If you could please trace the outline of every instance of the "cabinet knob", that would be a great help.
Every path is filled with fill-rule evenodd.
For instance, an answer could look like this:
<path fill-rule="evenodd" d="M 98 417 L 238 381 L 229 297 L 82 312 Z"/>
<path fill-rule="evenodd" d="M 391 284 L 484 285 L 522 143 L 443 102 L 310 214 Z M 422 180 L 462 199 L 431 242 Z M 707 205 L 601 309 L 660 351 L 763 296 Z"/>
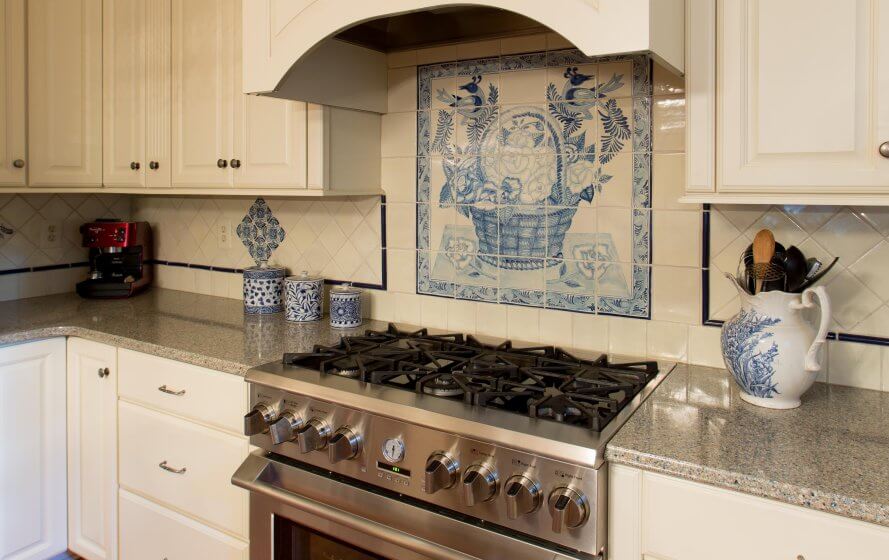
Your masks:
<path fill-rule="evenodd" d="M 13 166 L 16 168 L 20 169 L 24 167 L 26 162 L 22 159 L 17 159 L 13 161 Z"/>
<path fill-rule="evenodd" d="M 224 169 L 228 166 L 228 162 L 224 159 L 218 159 L 217 161 L 217 165 L 220 169 Z"/>
<path fill-rule="evenodd" d="M 882 157 L 887 158 L 889 158 L 889 141 L 885 142 L 883 142 L 879 147 L 879 153 Z"/>
<path fill-rule="evenodd" d="M 149 168 L 152 170 L 157 170 L 159 167 L 159 163 L 156 161 L 151 161 L 149 164 Z"/>
<path fill-rule="evenodd" d="M 133 170 L 139 170 L 141 166 L 139 162 L 131 162 L 130 167 Z"/>
<path fill-rule="evenodd" d="M 100 378 L 104 378 L 110 376 L 110 372 L 109 368 L 105 367 L 107 368 L 99 368 L 98 371 L 98 375 Z"/>
<path fill-rule="evenodd" d="M 236 159 L 232 159 L 230 163 L 231 167 L 236 169 L 241 167 L 241 164 L 240 160 Z"/>

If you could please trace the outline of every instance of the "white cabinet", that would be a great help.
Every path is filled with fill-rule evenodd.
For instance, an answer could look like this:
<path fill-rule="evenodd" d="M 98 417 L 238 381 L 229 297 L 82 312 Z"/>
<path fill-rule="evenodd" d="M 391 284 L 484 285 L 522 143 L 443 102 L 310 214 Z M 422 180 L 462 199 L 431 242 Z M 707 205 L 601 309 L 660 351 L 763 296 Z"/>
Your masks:
<path fill-rule="evenodd" d="M 28 4 L 28 184 L 33 187 L 100 187 L 102 183 L 102 0 L 30 0 Z"/>
<path fill-rule="evenodd" d="M 68 342 L 67 370 L 68 464 L 68 538 L 70 550 L 89 560 L 110 560 L 117 557 L 117 348 L 82 339 L 72 338 Z"/>
<path fill-rule="evenodd" d="M 66 551 L 65 398 L 65 340 L 61 338 L 0 348 L 0 438 L 5 448 L 0 458 L 0 558 L 12 560 L 42 560 Z"/>
<path fill-rule="evenodd" d="M 714 558 L 729 560 L 790 560 L 800 558 L 807 560 L 832 560 L 838 558 L 861 560 L 884 560 L 889 546 L 889 528 L 862 522 L 727 490 L 613 464 L 610 468 L 609 497 L 609 559 L 614 560 L 710 560 Z"/>
<path fill-rule="evenodd" d="M 25 0 L 0 0 L 0 186 L 24 186 L 26 181 L 26 128 L 25 124 L 26 110 L 25 98 L 26 94 L 25 69 L 26 46 L 25 19 Z"/>
<path fill-rule="evenodd" d="M 882 204 L 889 202 L 889 0 L 857 0 L 839 3 L 829 0 L 772 0 L 768 2 L 688 0 L 688 199 L 700 201 L 770 203 L 849 203 Z M 879 147 L 885 143 L 885 157 Z"/>

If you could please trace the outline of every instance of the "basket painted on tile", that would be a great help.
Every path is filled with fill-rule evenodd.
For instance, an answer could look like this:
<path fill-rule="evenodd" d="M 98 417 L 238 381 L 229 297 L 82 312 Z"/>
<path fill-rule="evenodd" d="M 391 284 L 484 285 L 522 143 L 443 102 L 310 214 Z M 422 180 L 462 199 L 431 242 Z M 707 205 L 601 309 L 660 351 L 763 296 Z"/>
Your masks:
<path fill-rule="evenodd" d="M 560 257 L 565 236 L 570 227 L 577 208 L 573 207 L 543 208 L 538 206 L 523 213 L 519 207 L 486 209 L 471 207 L 469 210 L 479 242 L 480 259 L 501 268 L 511 270 L 533 270 L 542 268 L 547 258 Z"/>

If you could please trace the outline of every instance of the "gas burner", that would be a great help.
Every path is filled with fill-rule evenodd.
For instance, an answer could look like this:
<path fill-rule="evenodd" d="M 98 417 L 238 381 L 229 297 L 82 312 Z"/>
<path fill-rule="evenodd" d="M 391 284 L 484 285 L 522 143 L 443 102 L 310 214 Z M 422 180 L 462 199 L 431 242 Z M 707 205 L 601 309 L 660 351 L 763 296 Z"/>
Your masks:
<path fill-rule="evenodd" d="M 430 334 L 427 329 L 404 331 L 391 324 L 385 331 L 366 331 L 363 335 L 342 337 L 338 344 L 331 346 L 315 346 L 310 353 L 284 354 L 284 364 L 317 370 L 323 374 L 353 378 L 363 382 L 398 388 L 436 397 L 460 400 L 470 405 L 504 410 L 543 420 L 581 426 L 599 432 L 658 372 L 657 363 L 652 361 L 612 363 L 603 355 L 594 360 L 581 359 L 555 346 L 515 347 L 511 341 L 494 344 L 484 343 L 473 336 L 456 333 Z"/>

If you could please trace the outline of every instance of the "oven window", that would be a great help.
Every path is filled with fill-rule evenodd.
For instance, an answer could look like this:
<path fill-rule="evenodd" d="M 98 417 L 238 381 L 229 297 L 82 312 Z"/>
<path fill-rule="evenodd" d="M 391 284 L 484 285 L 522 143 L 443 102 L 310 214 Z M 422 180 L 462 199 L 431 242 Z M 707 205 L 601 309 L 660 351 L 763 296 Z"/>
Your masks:
<path fill-rule="evenodd" d="M 389 560 L 329 536 L 319 533 L 280 516 L 274 516 L 274 560 Z"/>

